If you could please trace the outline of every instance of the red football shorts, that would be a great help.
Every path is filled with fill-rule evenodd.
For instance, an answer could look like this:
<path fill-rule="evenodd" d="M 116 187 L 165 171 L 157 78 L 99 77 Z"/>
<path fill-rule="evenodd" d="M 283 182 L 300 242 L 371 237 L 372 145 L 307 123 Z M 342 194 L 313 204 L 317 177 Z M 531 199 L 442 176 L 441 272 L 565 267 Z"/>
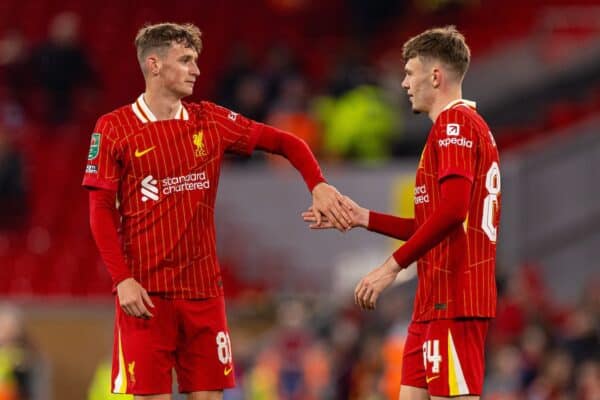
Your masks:
<path fill-rule="evenodd" d="M 198 300 L 179 300 L 167 299 L 157 296 L 151 296 L 154 308 L 148 307 L 154 316 L 148 320 L 127 316 L 116 299 L 116 307 L 112 375 L 112 392 L 142 395 L 172 393 L 172 369 L 176 371 L 179 390 L 183 393 L 230 388 L 235 386 L 231 348 L 225 312 L 224 297 L 220 297 Z"/>
<path fill-rule="evenodd" d="M 481 395 L 484 375 L 484 348 L 489 325 L 489 319 L 448 319 L 425 322 L 413 322 L 409 325 L 407 338 L 404 349 L 402 369 L 402 385 L 424 388 L 428 390 L 429 395 L 445 397 L 463 395 Z"/>

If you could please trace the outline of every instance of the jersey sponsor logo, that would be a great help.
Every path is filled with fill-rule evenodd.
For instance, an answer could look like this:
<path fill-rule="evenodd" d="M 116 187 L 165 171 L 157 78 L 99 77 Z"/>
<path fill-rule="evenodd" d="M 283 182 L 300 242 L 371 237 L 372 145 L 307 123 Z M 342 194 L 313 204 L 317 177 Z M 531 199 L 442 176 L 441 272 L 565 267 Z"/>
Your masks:
<path fill-rule="evenodd" d="M 195 153 L 196 157 L 205 157 L 207 154 L 205 146 L 203 142 L 203 132 L 201 129 L 200 131 L 193 135 L 192 140 L 193 138 L 193 143 L 196 147 Z"/>
<path fill-rule="evenodd" d="M 178 192 L 210 189 L 210 182 L 204 171 L 199 173 L 193 173 L 183 176 L 169 177 L 161 179 L 160 182 L 151 175 L 144 178 L 141 183 L 142 202 L 145 202 L 149 200 L 158 201 L 161 194 L 167 196 Z"/>
<path fill-rule="evenodd" d="M 157 185 L 157 181 L 151 174 L 143 179 L 141 185 L 142 201 L 145 202 L 151 200 L 157 201 L 159 198 L 158 194 L 159 190 Z"/>
<path fill-rule="evenodd" d="M 426 185 L 422 185 L 414 188 L 414 204 L 416 205 L 420 204 L 429 203 L 430 200 L 427 192 Z"/>
<path fill-rule="evenodd" d="M 101 134 L 99 133 L 92 133 L 90 146 L 88 156 L 88 160 L 92 160 L 98 157 L 100 146 L 101 138 Z"/>
<path fill-rule="evenodd" d="M 97 174 L 98 170 L 97 165 L 89 164 L 85 166 L 87 167 L 86 168 L 85 172 L 88 173 L 93 174 Z"/>
<path fill-rule="evenodd" d="M 155 146 L 153 146 L 142 150 L 136 149 L 134 154 L 136 158 L 139 158 L 152 151 L 157 147 Z"/>
<path fill-rule="evenodd" d="M 428 384 L 432 381 L 440 377 L 440 375 L 435 375 L 437 376 L 427 377 L 426 378 L 426 383 Z"/>
<path fill-rule="evenodd" d="M 448 123 L 446 127 L 446 132 L 447 136 L 459 136 L 460 134 L 460 125 L 455 123 Z"/>
<path fill-rule="evenodd" d="M 232 372 L 233 368 L 234 367 L 226 367 L 224 370 L 224 375 L 227 376 Z"/>
<path fill-rule="evenodd" d="M 238 113 L 236 113 L 232 111 L 231 110 L 228 116 L 228 118 L 232 121 L 236 121 L 237 117 L 238 117 Z"/>
<path fill-rule="evenodd" d="M 472 148 L 473 146 L 473 141 L 467 139 L 463 137 L 458 138 L 452 137 L 454 138 L 447 138 L 438 140 L 438 143 L 440 147 L 448 147 L 451 145 L 455 145 L 461 147 Z"/>

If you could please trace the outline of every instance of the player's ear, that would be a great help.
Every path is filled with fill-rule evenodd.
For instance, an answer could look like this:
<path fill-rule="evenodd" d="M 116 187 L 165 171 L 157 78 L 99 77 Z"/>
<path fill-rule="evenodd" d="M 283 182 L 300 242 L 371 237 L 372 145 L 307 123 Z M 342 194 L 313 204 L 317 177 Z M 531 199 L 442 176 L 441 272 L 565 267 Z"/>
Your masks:
<path fill-rule="evenodd" d="M 145 61 L 146 67 L 146 69 L 150 75 L 154 76 L 158 75 L 160 70 L 161 64 L 160 58 L 156 55 L 152 54 L 147 57 Z"/>
<path fill-rule="evenodd" d="M 441 76 L 442 78 L 441 70 L 438 66 L 434 66 L 432 70 L 430 80 L 431 78 L 431 84 L 433 88 L 437 88 L 440 86 L 441 82 Z"/>

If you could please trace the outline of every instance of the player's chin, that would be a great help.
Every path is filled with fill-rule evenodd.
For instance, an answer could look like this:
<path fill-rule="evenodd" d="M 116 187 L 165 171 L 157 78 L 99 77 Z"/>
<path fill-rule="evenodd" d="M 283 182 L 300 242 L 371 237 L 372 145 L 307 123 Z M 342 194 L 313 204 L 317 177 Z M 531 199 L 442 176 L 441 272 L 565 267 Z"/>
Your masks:
<path fill-rule="evenodd" d="M 187 86 L 185 87 L 184 87 L 179 90 L 179 94 L 182 98 L 185 97 L 189 96 L 193 94 L 193 86 Z"/>

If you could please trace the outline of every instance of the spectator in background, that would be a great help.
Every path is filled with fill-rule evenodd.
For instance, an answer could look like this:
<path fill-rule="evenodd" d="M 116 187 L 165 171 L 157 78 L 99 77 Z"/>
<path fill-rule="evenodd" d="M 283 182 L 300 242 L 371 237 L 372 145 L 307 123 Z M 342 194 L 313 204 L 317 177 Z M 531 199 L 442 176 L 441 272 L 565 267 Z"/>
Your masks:
<path fill-rule="evenodd" d="M 267 118 L 267 123 L 290 132 L 294 132 L 295 135 L 304 140 L 315 154 L 320 154 L 320 129 L 317 122 L 308 111 L 309 93 L 309 89 L 306 81 L 301 75 L 290 75 L 282 80 L 280 84 L 278 95 L 271 108 Z"/>
<path fill-rule="evenodd" d="M 15 307 L 7 305 L 0 305 L 0 399 L 5 400 L 29 400 L 33 398 L 34 362 L 34 353 L 24 331 L 22 317 L 21 313 Z"/>
<path fill-rule="evenodd" d="M 12 146 L 9 140 L 0 127 L 0 229 L 12 229 L 17 228 L 23 224 L 26 214 L 26 192 L 23 174 L 24 165 L 20 155 Z"/>
<path fill-rule="evenodd" d="M 50 25 L 48 40 L 35 49 L 32 54 L 31 60 L 32 76 L 39 80 L 35 83 L 42 91 L 44 99 L 43 109 L 44 119 L 48 122 L 55 124 L 61 124 L 69 121 L 74 117 L 73 98 L 77 89 L 86 89 L 89 93 L 97 84 L 96 77 L 85 53 L 79 42 L 80 28 L 80 17 L 72 12 L 64 12 L 54 17 Z"/>
<path fill-rule="evenodd" d="M 363 85 L 348 92 L 337 99 L 330 97 L 322 98 L 316 102 L 317 113 L 324 128 L 323 143 L 324 151 L 335 158 L 343 158 L 368 162 L 375 162 L 388 159 L 391 155 L 391 142 L 398 129 L 399 123 L 398 117 L 390 102 L 385 97 L 382 90 L 375 86 Z"/>
<path fill-rule="evenodd" d="M 298 64 L 293 53 L 290 48 L 283 44 L 276 44 L 268 49 L 266 56 L 266 62 L 264 66 L 262 75 L 266 86 L 266 99 L 269 104 L 274 103 L 282 90 L 282 85 L 289 79 L 299 75 L 300 71 Z"/>
<path fill-rule="evenodd" d="M 235 109 L 237 105 L 235 95 L 238 87 L 242 81 L 254 76 L 253 61 L 251 54 L 247 46 L 243 43 L 237 43 L 233 48 L 228 58 L 227 67 L 226 65 L 224 74 L 220 78 L 217 90 L 217 101 L 225 107 Z"/>
<path fill-rule="evenodd" d="M 7 33 L 4 37 L 0 38 L 0 123 L 10 128 L 18 128 L 24 123 L 23 109 L 23 105 L 26 101 L 25 96 L 28 76 L 27 69 L 27 56 L 25 40 L 19 31 L 12 31 Z"/>

